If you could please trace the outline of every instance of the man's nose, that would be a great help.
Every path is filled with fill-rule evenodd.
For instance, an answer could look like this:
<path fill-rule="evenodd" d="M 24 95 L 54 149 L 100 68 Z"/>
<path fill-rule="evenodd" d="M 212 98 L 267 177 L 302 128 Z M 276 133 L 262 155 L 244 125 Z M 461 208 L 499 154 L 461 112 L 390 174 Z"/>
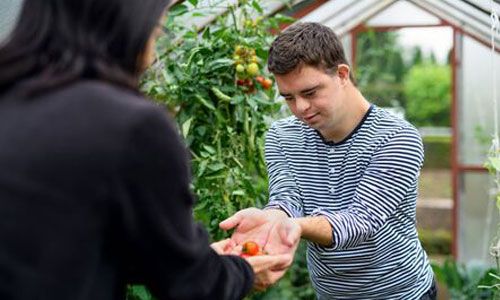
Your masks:
<path fill-rule="evenodd" d="M 298 111 L 302 113 L 308 110 L 310 106 L 310 102 L 308 100 L 301 97 L 296 97 L 296 107 Z"/>

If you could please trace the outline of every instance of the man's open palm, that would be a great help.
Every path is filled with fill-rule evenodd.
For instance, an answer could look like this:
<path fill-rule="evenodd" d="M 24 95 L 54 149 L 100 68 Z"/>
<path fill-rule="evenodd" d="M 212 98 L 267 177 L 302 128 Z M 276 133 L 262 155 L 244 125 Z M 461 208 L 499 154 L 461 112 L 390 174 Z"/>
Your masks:
<path fill-rule="evenodd" d="M 270 254 L 291 254 L 293 256 L 299 242 L 301 233 L 300 226 L 291 219 L 287 217 L 284 213 L 271 210 L 262 210 L 254 208 L 247 208 L 236 213 L 236 214 L 220 223 L 221 229 L 226 230 L 235 229 L 231 238 L 237 245 L 241 245 L 247 241 L 255 241 L 262 249 Z"/>

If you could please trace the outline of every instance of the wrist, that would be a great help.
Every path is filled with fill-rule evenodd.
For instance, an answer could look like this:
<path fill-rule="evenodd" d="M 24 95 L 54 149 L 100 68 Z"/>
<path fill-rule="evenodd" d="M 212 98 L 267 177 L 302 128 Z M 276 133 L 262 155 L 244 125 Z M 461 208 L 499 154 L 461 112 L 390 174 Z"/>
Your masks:
<path fill-rule="evenodd" d="M 302 237 L 304 237 L 307 232 L 306 219 L 305 217 L 300 217 L 302 218 L 295 218 L 294 221 L 299 227 L 300 228 L 301 236 Z"/>
<path fill-rule="evenodd" d="M 288 218 L 288 214 L 284 211 L 278 207 L 271 207 L 263 209 L 267 217 L 274 218 L 278 217 L 280 218 L 284 218 L 284 217 Z"/>

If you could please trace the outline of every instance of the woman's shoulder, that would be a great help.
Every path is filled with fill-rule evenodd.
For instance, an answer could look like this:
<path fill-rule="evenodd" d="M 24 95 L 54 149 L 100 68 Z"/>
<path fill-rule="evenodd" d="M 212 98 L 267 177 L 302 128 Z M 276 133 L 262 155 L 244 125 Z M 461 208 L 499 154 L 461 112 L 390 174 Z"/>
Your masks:
<path fill-rule="evenodd" d="M 54 92 L 57 93 L 72 94 L 75 99 L 84 98 L 81 100 L 90 101 L 99 101 L 100 103 L 107 102 L 117 105 L 130 105 L 134 106 L 149 105 L 154 105 L 142 95 L 131 89 L 102 81 L 92 80 L 81 80 L 68 85 Z"/>
<path fill-rule="evenodd" d="M 48 97 L 57 98 L 74 108 L 78 108 L 83 113 L 88 112 L 96 115 L 100 115 L 122 119 L 129 120 L 144 114 L 150 115 L 155 113 L 166 114 L 165 110 L 157 103 L 147 98 L 138 92 L 128 88 L 100 81 L 88 80 L 76 82 L 60 89 Z"/>

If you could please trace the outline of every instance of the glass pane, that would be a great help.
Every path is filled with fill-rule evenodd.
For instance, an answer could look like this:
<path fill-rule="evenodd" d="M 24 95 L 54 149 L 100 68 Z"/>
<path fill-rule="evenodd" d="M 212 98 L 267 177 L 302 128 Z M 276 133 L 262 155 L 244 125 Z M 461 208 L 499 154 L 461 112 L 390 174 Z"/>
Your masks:
<path fill-rule="evenodd" d="M 350 34 L 349 34 L 347 35 L 346 35 L 341 38 L 341 42 L 342 42 L 346 57 L 350 65 L 352 66 L 352 53 L 351 48 L 352 50 L 352 43 L 351 45 L 352 39 Z"/>
<path fill-rule="evenodd" d="M 494 121 L 492 92 L 493 82 L 493 64 L 491 58 L 491 50 L 482 44 L 471 38 L 464 36 L 463 43 L 462 80 L 457 81 L 459 93 L 463 96 L 460 97 L 458 121 L 459 131 L 459 159 L 461 164 L 468 165 L 483 165 L 486 160 L 486 154 L 491 143 L 491 137 L 494 132 Z M 500 102 L 500 67 L 500 56 L 497 52 L 495 55 L 495 61 L 497 73 L 496 83 L 497 89 L 497 98 Z"/>
<path fill-rule="evenodd" d="M 359 6 L 364 5 L 363 0 L 357 3 L 353 3 L 352 0 L 336 0 L 334 1 L 328 1 L 322 5 L 306 15 L 299 21 L 304 22 L 319 22 L 326 25 L 326 23 L 332 19 L 342 22 L 348 20 L 347 18 L 352 17 L 352 10 Z M 373 0 L 369 1 L 373 3 Z"/>
<path fill-rule="evenodd" d="M 406 1 L 396 1 L 396 2 L 383 11 L 372 18 L 367 22 L 367 26 L 392 26 L 415 25 L 436 25 L 440 24 L 440 19 L 429 13 Z"/>
<path fill-rule="evenodd" d="M 0 6 L 0 43 L 6 38 L 14 26 L 16 21 L 23 1 L 21 0 L 2 0 L 2 4 Z"/>
<path fill-rule="evenodd" d="M 489 191 L 492 186 L 492 181 L 487 172 L 468 172 L 460 176 L 459 206 L 458 223 L 458 259 L 464 262 L 474 260 L 488 261 L 489 263 L 493 263 L 493 259 L 489 254 L 489 246 L 493 239 L 497 233 L 497 225 L 500 219 L 495 203 L 495 197 L 489 195 Z"/>

